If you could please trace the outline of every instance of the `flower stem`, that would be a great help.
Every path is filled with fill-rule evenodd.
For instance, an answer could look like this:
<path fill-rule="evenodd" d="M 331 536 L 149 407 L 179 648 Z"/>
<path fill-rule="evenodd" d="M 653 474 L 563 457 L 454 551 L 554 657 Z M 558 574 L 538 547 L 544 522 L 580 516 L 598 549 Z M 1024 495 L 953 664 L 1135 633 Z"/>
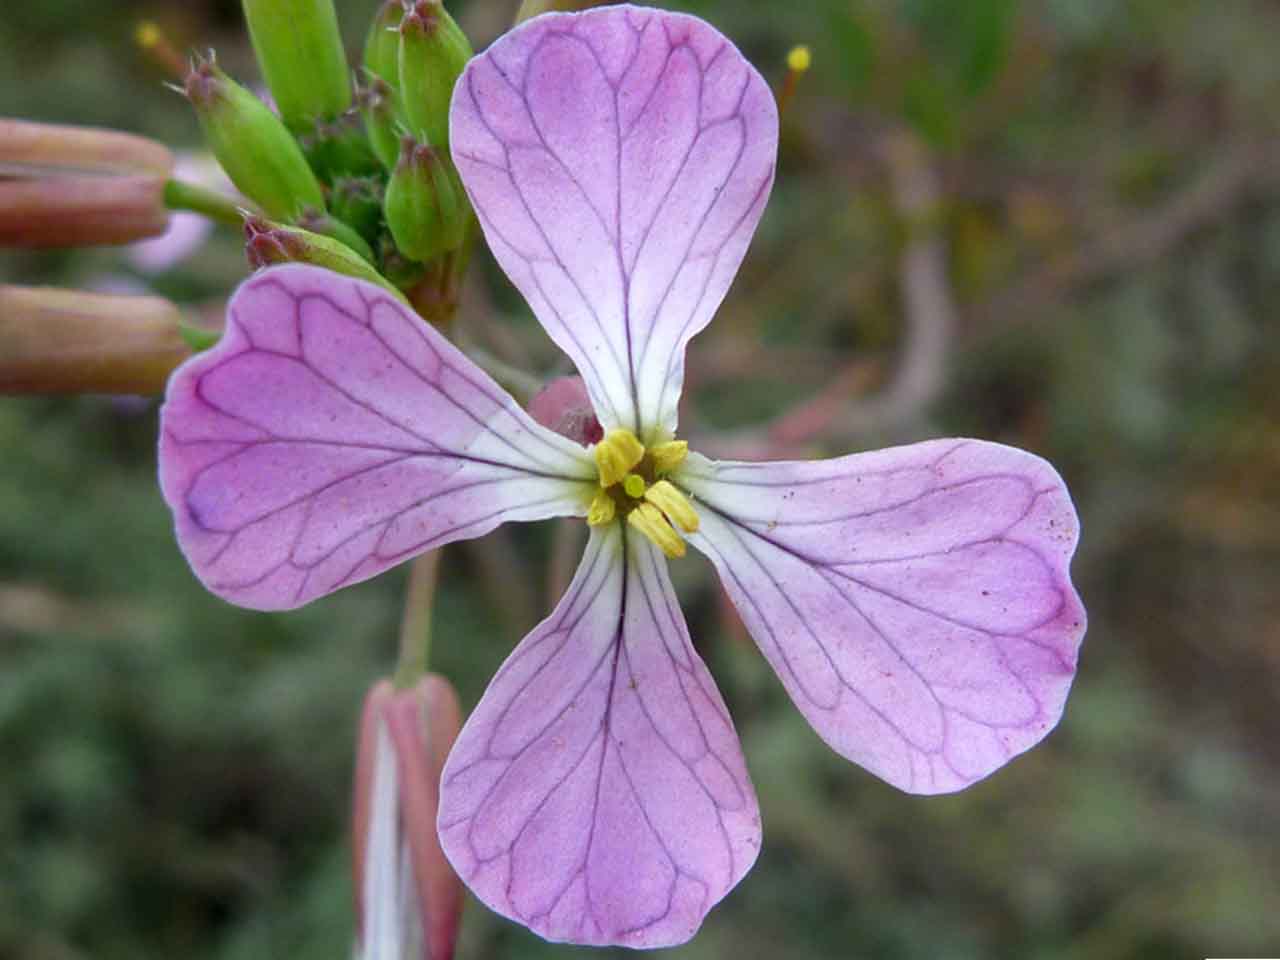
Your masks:
<path fill-rule="evenodd" d="M 393 681 L 397 688 L 406 689 L 427 672 L 430 660 L 434 601 L 438 579 L 440 550 L 436 549 L 420 556 L 410 564 L 409 580 L 401 629 L 399 659 Z"/>
<path fill-rule="evenodd" d="M 243 223 L 242 205 L 231 198 L 217 192 L 198 185 L 175 179 L 171 179 L 166 182 L 164 190 L 164 200 L 166 207 L 172 210 L 183 210 L 201 214 L 213 220 L 239 227 Z"/>

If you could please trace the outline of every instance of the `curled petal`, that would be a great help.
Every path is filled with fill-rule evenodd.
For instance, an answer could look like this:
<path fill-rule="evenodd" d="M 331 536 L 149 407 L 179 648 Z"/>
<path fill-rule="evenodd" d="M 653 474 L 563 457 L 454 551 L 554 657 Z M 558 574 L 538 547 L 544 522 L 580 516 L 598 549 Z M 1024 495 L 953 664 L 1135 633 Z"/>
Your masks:
<path fill-rule="evenodd" d="M 730 42 L 705 22 L 687 15 L 621 5 L 582 13 L 544 15 L 508 33 L 468 66 L 456 87 L 450 116 L 453 155 L 494 254 L 556 343 L 570 355 L 587 384 L 602 426 L 629 428 L 647 440 L 674 433 L 686 342 L 707 324 L 729 288 L 766 202 L 773 178 L 777 141 L 777 107 L 766 83 Z"/>
<path fill-rule="evenodd" d="M 708 910 L 736 884 L 754 862 L 761 838 L 758 809 L 733 725 L 704 665 L 694 650 L 660 554 L 645 540 L 612 523 L 595 529 L 574 581 L 553 614 L 524 639 L 502 667 L 468 721 L 446 765 L 441 789 L 440 830 L 444 851 L 467 884 L 487 905 L 553 941 L 655 948 L 681 943 L 692 937 Z"/>
<path fill-rule="evenodd" d="M 821 736 L 838 752 L 907 792 L 948 793 L 984 777 L 1041 740 L 1059 720 L 1073 675 L 1086 617 L 1067 570 L 1078 538 L 1078 519 L 1063 483 L 1050 465 L 1029 453 L 982 441 L 944 440 L 812 463 L 716 463 L 693 457 L 678 479 L 698 500 L 702 528 L 689 540 L 711 558 L 741 616 L 796 704 Z"/>
<path fill-rule="evenodd" d="M 189 360 L 172 376 L 162 414 L 160 475 L 163 493 L 174 514 L 180 546 L 197 575 L 214 592 L 235 603 L 259 609 L 290 609 L 347 584 L 363 580 L 412 555 L 456 539 L 479 535 L 508 520 L 527 520 L 585 512 L 581 483 L 595 474 L 583 450 L 531 421 L 505 392 L 428 325 L 379 287 L 312 266 L 288 265 L 260 272 L 242 284 L 229 305 L 227 333 L 216 347 Z"/>

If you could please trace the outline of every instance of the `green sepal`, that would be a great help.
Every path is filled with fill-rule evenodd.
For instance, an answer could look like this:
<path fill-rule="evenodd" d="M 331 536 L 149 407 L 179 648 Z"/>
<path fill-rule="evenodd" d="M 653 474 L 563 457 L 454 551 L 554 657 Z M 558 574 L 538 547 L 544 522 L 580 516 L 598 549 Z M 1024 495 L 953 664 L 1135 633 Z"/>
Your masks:
<path fill-rule="evenodd" d="M 208 146 L 235 186 L 273 218 L 288 221 L 296 219 L 307 209 L 324 209 L 323 192 L 300 147 L 280 120 L 258 97 L 235 82 L 221 70 L 211 57 L 195 60 L 185 83 L 185 92 L 194 107 Z"/>
<path fill-rule="evenodd" d="M 254 49 L 268 87 L 285 122 L 295 132 L 308 132 L 315 122 L 338 117 L 351 106 L 350 78 L 333 0 L 243 0 L 243 7 Z"/>

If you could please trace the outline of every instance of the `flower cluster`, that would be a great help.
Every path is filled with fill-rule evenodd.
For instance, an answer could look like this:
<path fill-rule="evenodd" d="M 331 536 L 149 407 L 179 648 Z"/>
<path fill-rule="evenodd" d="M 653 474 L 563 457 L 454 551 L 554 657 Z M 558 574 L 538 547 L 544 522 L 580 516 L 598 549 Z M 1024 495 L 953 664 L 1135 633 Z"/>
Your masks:
<path fill-rule="evenodd" d="M 982 440 L 941 440 L 818 462 L 713 462 L 676 438 L 685 346 L 711 319 L 740 265 L 773 183 L 778 131 L 775 101 L 764 81 L 727 39 L 695 17 L 620 5 L 580 14 L 545 14 L 515 29 L 466 66 L 453 93 L 449 136 L 454 163 L 495 257 L 582 376 L 600 429 L 588 447 L 540 425 L 469 359 L 383 287 L 302 264 L 268 268 L 247 280 L 231 301 L 225 338 L 174 374 L 163 413 L 159 472 L 183 550 L 198 576 L 219 596 L 256 609 L 289 609 L 451 541 L 481 535 L 508 521 L 584 516 L 592 533 L 574 580 L 552 614 L 518 644 L 467 721 L 444 767 L 439 800 L 439 842 L 461 877 L 486 904 L 553 940 L 650 947 L 682 943 L 753 864 L 761 844 L 761 819 L 738 739 L 712 678 L 694 648 L 666 569 L 690 545 L 710 559 L 744 622 L 798 708 L 833 750 L 912 793 L 952 792 L 986 776 L 1043 738 L 1061 715 L 1084 629 L 1084 613 L 1067 571 L 1078 533 L 1075 511 L 1056 471 L 1034 455 Z"/>

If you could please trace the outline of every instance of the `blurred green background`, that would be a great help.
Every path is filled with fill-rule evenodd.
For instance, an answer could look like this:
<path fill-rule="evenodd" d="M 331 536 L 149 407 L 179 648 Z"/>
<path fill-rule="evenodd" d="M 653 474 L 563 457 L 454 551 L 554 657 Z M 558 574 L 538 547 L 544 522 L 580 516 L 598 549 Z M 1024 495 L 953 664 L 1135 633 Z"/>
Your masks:
<path fill-rule="evenodd" d="M 1017 444 L 1054 460 L 1082 512 L 1083 540 L 1074 569 L 1092 619 L 1064 722 L 1043 746 L 961 795 L 909 798 L 834 756 L 808 729 L 724 605 L 707 566 L 695 558 L 674 566 L 694 634 L 732 708 L 761 800 L 766 840 L 759 863 L 678 958 L 1146 958 L 1274 955 L 1280 943 L 1280 339 L 1274 304 L 1280 299 L 1280 5 L 1271 0 L 811 0 L 789 3 L 702 0 L 673 4 L 711 19 L 779 86 L 790 46 L 809 43 L 815 62 L 785 109 L 777 188 L 742 273 L 715 325 L 693 345 L 686 426 L 696 445 L 770 443 L 784 453 L 820 454 L 938 435 L 965 434 Z M 243 613 L 203 592 L 178 554 L 154 479 L 155 404 L 91 398 L 0 399 L 0 957 L 52 960 L 87 957 L 332 958 L 350 954 L 347 821 L 355 717 L 365 689 L 392 665 L 405 575 L 400 570 L 286 616 Z M 213 46 L 233 75 L 256 79 L 236 0 L 7 2 L 0 14 L 0 115 L 131 129 L 197 149 L 196 121 L 131 39 L 138 17 L 155 17 L 180 48 Z M 470 706 L 516 639 L 546 612 L 553 528 L 538 524 L 446 549 L 435 658 Z M 199 256 L 154 279 L 136 273 L 120 250 L 0 255 L 0 280 L 76 287 L 143 283 L 184 303 L 216 303 L 245 272 L 235 232 L 222 227 Z M 462 322 L 492 352 L 548 373 L 558 358 L 486 255 L 478 259 Z M 585 951 L 546 944 L 469 901 L 459 958 L 561 958 Z M 912 256 L 944 257 L 952 326 L 912 305 Z M 453 9 L 480 47 L 511 21 L 511 0 L 458 0 Z M 351 50 L 358 50 L 373 0 L 338 0 Z M 903 200 L 903 183 L 938 193 L 923 207 Z M 933 365 L 920 337 L 934 331 Z"/>

